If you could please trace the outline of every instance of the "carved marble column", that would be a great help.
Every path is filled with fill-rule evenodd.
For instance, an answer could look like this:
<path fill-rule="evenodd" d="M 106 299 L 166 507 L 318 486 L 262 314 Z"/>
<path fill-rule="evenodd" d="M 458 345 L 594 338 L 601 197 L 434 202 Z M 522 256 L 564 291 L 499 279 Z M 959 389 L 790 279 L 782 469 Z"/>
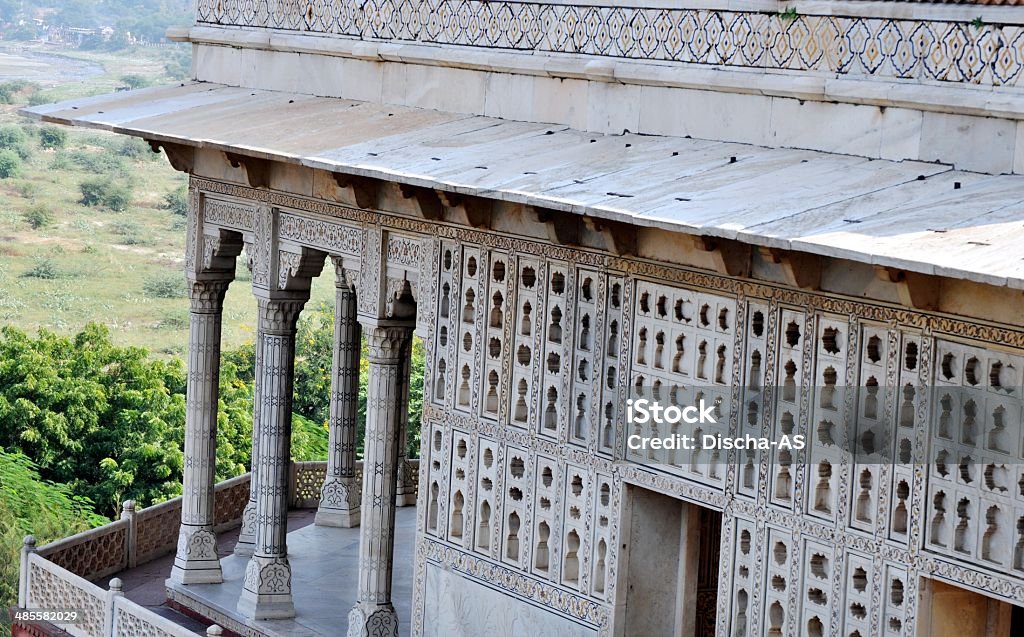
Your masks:
<path fill-rule="evenodd" d="M 399 399 L 403 402 L 399 407 L 400 426 L 399 431 L 399 450 L 398 469 L 396 481 L 396 507 L 415 506 L 417 494 L 413 474 L 414 469 L 408 460 L 409 391 L 410 387 L 412 342 L 410 338 L 406 343 L 400 379 Z"/>
<path fill-rule="evenodd" d="M 365 326 L 368 338 L 369 380 L 367 394 L 367 408 L 360 536 L 360 561 L 357 602 L 349 615 L 348 637 L 398 637 L 398 621 L 391 599 L 394 540 L 395 503 L 398 465 L 401 409 L 407 402 L 399 394 L 402 387 L 401 376 L 413 325 Z"/>
<path fill-rule="evenodd" d="M 255 549 L 246 569 L 242 591 L 238 604 L 238 611 L 250 619 L 268 619 L 293 617 L 295 613 L 291 593 L 291 571 L 287 556 L 286 536 L 287 532 L 288 494 L 296 323 L 308 294 L 300 298 L 292 297 L 284 299 L 258 297 L 260 323 L 256 375 L 259 415 L 259 459 L 252 469 L 257 483 Z"/>
<path fill-rule="evenodd" d="M 315 523 L 315 525 L 350 528 L 360 525 L 361 484 L 357 481 L 355 468 L 356 458 L 357 417 L 361 344 L 361 331 L 356 315 L 356 294 L 350 286 L 344 270 L 337 266 L 333 357 L 327 470 Z"/>
<path fill-rule="evenodd" d="M 182 515 L 175 561 L 170 576 L 171 580 L 182 584 L 219 583 L 223 581 L 214 532 L 214 494 L 216 467 L 216 430 L 218 406 L 223 300 L 231 279 L 190 281 L 191 310 L 186 405 Z"/>
<path fill-rule="evenodd" d="M 250 491 L 249 500 L 243 511 L 239 535 L 234 548 L 234 554 L 249 557 L 254 553 L 256 541 L 256 504 L 258 484 L 256 469 L 259 463 L 260 401 L 260 383 L 256 381 L 254 389 L 253 404 L 253 421 L 251 442 L 250 475 Z M 261 367 L 261 348 L 258 346 L 262 339 L 261 322 L 257 317 L 257 331 L 254 354 L 254 368 L 257 374 Z"/>

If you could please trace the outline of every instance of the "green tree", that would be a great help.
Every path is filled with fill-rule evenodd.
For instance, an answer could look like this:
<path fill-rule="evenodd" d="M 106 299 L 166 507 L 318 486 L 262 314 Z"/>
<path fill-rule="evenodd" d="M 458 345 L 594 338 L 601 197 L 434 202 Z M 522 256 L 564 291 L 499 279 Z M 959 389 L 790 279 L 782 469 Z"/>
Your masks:
<path fill-rule="evenodd" d="M 145 349 L 113 346 L 107 328 L 92 323 L 72 339 L 41 330 L 35 338 L 8 326 L 0 330 L 0 446 L 21 452 L 36 462 L 43 478 L 68 485 L 73 493 L 93 500 L 101 514 L 114 515 L 123 499 L 134 499 L 144 506 L 181 494 L 186 375 L 181 360 L 164 361 L 151 359 Z M 222 371 L 219 439 L 223 441 L 218 453 L 218 480 L 233 477 L 249 460 L 252 419 L 251 387 L 236 378 L 234 365 L 225 365 Z"/>
<path fill-rule="evenodd" d="M 34 463 L 22 454 L 0 449 L 0 607 L 10 607 L 17 603 L 19 553 L 25 534 L 34 535 L 39 545 L 106 523 L 106 519 L 92 512 L 92 503 L 85 499 L 74 496 L 66 485 L 55 484 L 42 480 Z"/>

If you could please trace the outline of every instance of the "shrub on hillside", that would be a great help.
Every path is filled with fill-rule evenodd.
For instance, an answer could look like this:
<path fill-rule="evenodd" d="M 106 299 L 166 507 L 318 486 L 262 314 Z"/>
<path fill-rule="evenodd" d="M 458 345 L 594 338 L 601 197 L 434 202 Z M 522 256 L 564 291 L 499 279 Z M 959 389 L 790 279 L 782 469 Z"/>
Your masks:
<path fill-rule="evenodd" d="M 76 149 L 71 151 L 67 155 L 68 160 L 84 171 L 96 174 L 105 174 L 118 177 L 127 177 L 130 171 L 124 157 L 116 153 Z"/>
<path fill-rule="evenodd" d="M 95 178 L 88 179 L 80 183 L 79 188 L 81 195 L 79 202 L 86 206 L 92 207 L 102 205 L 104 197 L 113 184 L 109 179 Z"/>
<path fill-rule="evenodd" d="M 38 230 L 47 227 L 53 223 L 53 216 L 49 209 L 40 204 L 31 207 L 23 216 L 24 220 L 34 229 Z"/>
<path fill-rule="evenodd" d="M 29 137 L 23 128 L 14 124 L 8 124 L 0 127 L 0 149 L 7 149 L 16 152 L 21 159 L 28 159 L 32 152 Z"/>
<path fill-rule="evenodd" d="M 0 150 L 0 179 L 6 179 L 18 176 L 21 170 L 22 160 L 16 152 L 8 149 Z"/>
<path fill-rule="evenodd" d="M 116 183 L 109 179 L 100 177 L 84 180 L 79 187 L 81 195 L 79 202 L 84 205 L 91 207 L 104 206 L 115 212 L 122 212 L 128 209 L 131 202 L 131 192 L 128 186 Z"/>
<path fill-rule="evenodd" d="M 184 298 L 187 294 L 186 282 L 183 274 L 179 272 L 166 272 L 147 277 L 144 282 L 143 289 L 145 294 L 150 297 L 163 299 Z"/>
<path fill-rule="evenodd" d="M 113 189 L 109 191 L 103 201 L 104 205 L 114 212 L 123 212 L 127 210 L 131 203 L 131 192 L 127 186 L 120 185 L 116 185 Z"/>
<path fill-rule="evenodd" d="M 14 104 L 19 94 L 30 91 L 34 92 L 38 90 L 39 86 L 26 80 L 13 80 L 0 83 L 0 103 L 7 104 Z"/>
<path fill-rule="evenodd" d="M 67 132 L 59 127 L 53 126 L 42 126 L 39 131 L 39 139 L 41 148 L 46 149 L 57 149 L 62 148 L 66 145 L 67 139 Z"/>
<path fill-rule="evenodd" d="M 155 160 L 158 156 L 144 140 L 137 138 L 125 138 L 118 151 L 118 155 L 136 160 L 144 159 Z"/>
<path fill-rule="evenodd" d="M 186 185 L 182 185 L 164 196 L 164 207 L 169 210 L 174 214 L 180 216 L 186 216 L 188 212 L 188 193 Z"/>
<path fill-rule="evenodd" d="M 25 272 L 23 276 L 29 278 L 35 278 L 47 280 L 51 280 L 59 278 L 60 274 L 59 268 L 53 260 L 48 258 L 39 258 L 30 269 Z"/>
<path fill-rule="evenodd" d="M 144 88 L 150 85 L 151 81 L 147 78 L 139 74 L 129 74 L 121 77 L 121 81 L 127 86 L 132 89 Z"/>
<path fill-rule="evenodd" d="M 7 124 L 0 127 L 0 148 L 8 148 L 12 149 L 18 145 L 28 142 L 28 137 L 20 126 L 13 124 Z"/>
<path fill-rule="evenodd" d="M 55 100 L 46 93 L 41 91 L 32 93 L 28 98 L 27 103 L 30 106 L 37 106 L 51 103 Z"/>

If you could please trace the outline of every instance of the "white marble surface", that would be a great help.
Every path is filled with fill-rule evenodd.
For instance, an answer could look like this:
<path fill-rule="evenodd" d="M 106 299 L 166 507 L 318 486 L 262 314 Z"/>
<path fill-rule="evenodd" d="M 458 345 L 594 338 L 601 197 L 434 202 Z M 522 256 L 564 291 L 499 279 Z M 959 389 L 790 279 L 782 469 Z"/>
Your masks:
<path fill-rule="evenodd" d="M 193 585 L 178 588 L 238 622 L 256 628 L 267 637 L 331 637 L 344 634 L 349 611 L 356 601 L 359 541 L 359 528 L 335 528 L 310 525 L 288 534 L 288 555 L 292 568 L 292 588 L 296 615 L 294 619 L 254 621 L 243 618 L 236 610 L 247 560 L 234 555 L 221 559 L 225 583 L 213 585 Z M 395 566 L 393 584 L 393 601 L 399 620 L 399 634 L 403 637 L 410 635 L 415 519 L 415 507 L 404 507 L 396 510 Z"/>
<path fill-rule="evenodd" d="M 694 234 L 735 239 L 755 245 L 797 249 L 816 254 L 1024 289 L 1024 264 L 1011 256 L 1024 237 L 1024 176 L 981 176 L 935 163 L 877 160 L 857 156 L 664 136 L 587 133 L 561 125 L 511 121 L 453 112 L 199 83 L 82 99 L 26 109 L 47 121 L 93 127 L 153 139 L 163 139 L 204 148 L 225 149 L 296 165 L 473 195 Z M 954 144 L 980 162 L 1005 162 L 1017 145 L 1016 125 L 993 119 L 981 123 L 958 116 L 940 116 L 949 136 L 934 143 Z M 542 94 L 533 93 L 534 117 L 542 108 L 555 117 L 584 120 L 593 116 L 628 125 L 634 114 L 620 106 L 600 112 L 575 111 L 565 96 L 589 90 L 587 80 L 536 79 L 559 84 Z M 848 141 L 851 152 L 883 143 L 880 136 L 855 137 L 811 106 L 782 118 Z M 788 143 L 812 143 L 814 137 L 793 133 Z M 710 101 L 701 112 L 728 112 Z M 742 109 L 732 116 L 744 122 Z"/>
<path fill-rule="evenodd" d="M 436 564 L 428 563 L 426 574 L 424 623 L 424 637 L 593 637 L 597 634 L 595 630 L 555 614 L 532 603 L 518 599 L 443 569 Z"/>

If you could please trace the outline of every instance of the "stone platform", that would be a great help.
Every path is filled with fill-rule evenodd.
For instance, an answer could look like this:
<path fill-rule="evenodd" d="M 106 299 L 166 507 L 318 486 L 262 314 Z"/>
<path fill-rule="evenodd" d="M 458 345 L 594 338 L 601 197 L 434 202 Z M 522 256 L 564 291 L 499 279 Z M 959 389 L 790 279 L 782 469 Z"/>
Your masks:
<path fill-rule="evenodd" d="M 296 612 L 294 619 L 256 621 L 243 618 L 236 610 L 247 560 L 231 554 L 221 560 L 224 578 L 223 584 L 183 586 L 167 581 L 167 595 L 170 602 L 188 612 L 199 614 L 240 635 L 252 637 L 316 637 L 344 635 L 347 628 L 347 615 L 355 602 L 358 567 L 359 529 L 328 528 L 309 525 L 288 534 L 288 555 L 292 570 L 293 595 Z M 402 507 L 396 513 L 395 566 L 393 580 L 393 599 L 400 623 L 400 636 L 410 635 L 414 542 L 416 512 L 414 507 Z"/>

